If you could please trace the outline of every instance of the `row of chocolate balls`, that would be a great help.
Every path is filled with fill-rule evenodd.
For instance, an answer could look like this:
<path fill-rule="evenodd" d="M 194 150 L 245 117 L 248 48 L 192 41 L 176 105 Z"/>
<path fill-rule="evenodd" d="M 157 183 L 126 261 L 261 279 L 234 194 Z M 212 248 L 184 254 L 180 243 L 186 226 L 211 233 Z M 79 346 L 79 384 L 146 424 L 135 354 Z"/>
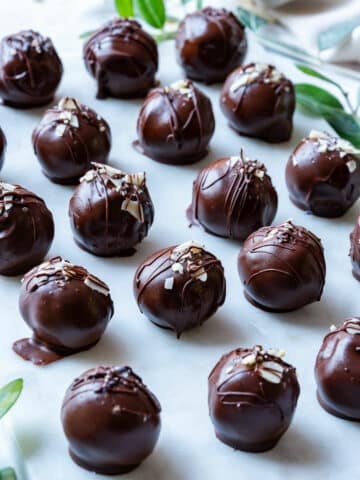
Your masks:
<path fill-rule="evenodd" d="M 62 425 L 69 444 L 69 452 L 74 461 L 82 467 L 102 474 L 117 474 L 127 472 L 135 468 L 152 453 L 160 434 L 161 422 L 160 416 L 161 408 L 159 401 L 130 367 L 100 366 L 87 371 L 74 381 L 66 392 L 61 411 Z M 296 407 L 300 391 L 295 368 L 282 360 L 284 351 L 267 350 L 258 345 L 252 348 L 239 348 L 222 356 L 208 377 L 208 408 L 217 438 L 234 449 L 250 452 L 262 452 L 273 448 L 290 426 Z M 360 345 L 360 318 L 351 318 L 338 327 L 333 327 L 324 340 L 316 359 L 315 372 L 318 399 L 323 408 L 332 414 L 346 419 L 359 421 L 360 417 L 360 364 L 358 356 Z"/>
<path fill-rule="evenodd" d="M 110 96 L 117 98 L 126 98 L 144 96 L 155 84 L 155 77 L 158 67 L 158 51 L 156 43 L 152 37 L 144 31 L 139 23 L 131 19 L 119 18 L 106 24 L 93 34 L 84 46 L 83 53 L 86 68 L 96 78 L 99 98 Z M 176 44 L 179 62 L 183 67 L 188 78 L 209 83 L 222 82 L 231 71 L 242 63 L 247 49 L 247 42 L 243 25 L 237 20 L 233 14 L 223 9 L 206 8 L 185 17 L 179 27 Z M 60 82 L 63 72 L 63 66 L 51 40 L 32 30 L 27 30 L 3 37 L 0 46 L 0 96 L 6 104 L 22 108 L 44 105 L 51 101 Z"/>

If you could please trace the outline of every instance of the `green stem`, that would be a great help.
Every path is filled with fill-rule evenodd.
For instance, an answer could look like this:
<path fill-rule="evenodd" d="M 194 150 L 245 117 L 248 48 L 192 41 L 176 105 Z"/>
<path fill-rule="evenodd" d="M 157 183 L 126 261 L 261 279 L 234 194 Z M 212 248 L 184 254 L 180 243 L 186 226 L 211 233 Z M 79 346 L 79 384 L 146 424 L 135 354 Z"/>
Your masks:
<path fill-rule="evenodd" d="M 0 470 L 0 480 L 17 480 L 17 477 L 15 471 L 11 468 L 10 467 Z"/>

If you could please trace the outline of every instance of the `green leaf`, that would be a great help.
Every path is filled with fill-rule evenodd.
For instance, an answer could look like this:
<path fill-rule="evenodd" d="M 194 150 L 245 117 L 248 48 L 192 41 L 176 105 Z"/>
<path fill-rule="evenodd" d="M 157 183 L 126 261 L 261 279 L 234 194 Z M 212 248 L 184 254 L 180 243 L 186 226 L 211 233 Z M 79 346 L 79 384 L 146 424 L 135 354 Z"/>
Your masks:
<path fill-rule="evenodd" d="M 314 85 L 303 83 L 299 83 L 295 85 L 296 97 L 300 102 L 309 104 L 309 105 L 313 106 L 313 110 L 318 111 L 320 106 L 326 106 L 337 109 L 343 110 L 343 106 L 339 100 L 332 94 L 326 90 L 320 87 Z"/>
<path fill-rule="evenodd" d="M 332 79 L 313 69 L 304 65 L 298 64 L 296 64 L 296 66 L 299 70 L 307 75 L 323 80 L 338 87 L 339 88 L 341 88 L 338 83 L 332 80 Z"/>
<path fill-rule="evenodd" d="M 119 16 L 126 17 L 130 17 L 134 16 L 133 1 L 134 0 L 114 0 L 116 9 L 119 15 Z"/>
<path fill-rule="evenodd" d="M 21 393 L 23 386 L 23 379 L 18 379 L 9 383 L 0 389 L 0 420 L 15 403 Z"/>
<path fill-rule="evenodd" d="M 10 467 L 0 470 L 0 480 L 17 480 L 17 477 L 15 471 L 11 468 Z"/>
<path fill-rule="evenodd" d="M 154 36 L 153 37 L 157 43 L 161 43 L 165 41 L 172 40 L 175 38 L 176 34 L 176 32 L 161 32 L 157 34 L 152 35 Z"/>
<path fill-rule="evenodd" d="M 360 18 L 344 21 L 331 26 L 325 30 L 319 33 L 317 38 L 318 48 L 322 51 L 336 46 L 343 41 L 352 33 L 354 29 L 360 25 Z"/>
<path fill-rule="evenodd" d="M 237 15 L 240 21 L 248 28 L 253 31 L 257 30 L 262 26 L 269 23 L 265 18 L 255 14 L 245 8 L 239 7 L 237 9 Z"/>
<path fill-rule="evenodd" d="M 197 0 L 196 2 L 196 6 L 198 10 L 201 10 L 203 8 L 203 4 L 202 0 Z"/>
<path fill-rule="evenodd" d="M 141 17 L 150 25 L 156 28 L 160 29 L 164 26 L 166 18 L 166 13 L 165 9 L 164 0 L 135 0 L 135 5 Z"/>
<path fill-rule="evenodd" d="M 86 39 L 90 37 L 95 31 L 96 30 L 91 30 L 93 31 L 88 31 L 82 32 L 79 36 L 80 39 Z"/>
<path fill-rule="evenodd" d="M 333 112 L 326 115 L 325 119 L 338 134 L 341 137 L 351 142 L 356 148 L 360 149 L 360 128 L 359 119 L 348 113 L 339 111 L 341 112 Z"/>

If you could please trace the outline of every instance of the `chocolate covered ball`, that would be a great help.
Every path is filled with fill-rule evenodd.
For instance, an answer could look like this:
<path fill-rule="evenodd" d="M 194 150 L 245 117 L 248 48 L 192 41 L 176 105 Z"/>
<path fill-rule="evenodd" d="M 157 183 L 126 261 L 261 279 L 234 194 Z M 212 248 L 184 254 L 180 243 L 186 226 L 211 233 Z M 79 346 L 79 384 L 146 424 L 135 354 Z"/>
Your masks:
<path fill-rule="evenodd" d="M 240 278 L 243 284 L 245 297 L 253 305 L 266 311 L 283 312 L 295 310 L 313 302 L 320 300 L 324 286 L 326 269 L 323 248 L 320 240 L 313 233 L 302 227 L 294 225 L 290 220 L 280 225 L 264 227 L 251 234 L 246 240 L 238 259 L 238 266 Z"/>
<path fill-rule="evenodd" d="M 106 97 L 127 98 L 137 97 L 146 95 L 147 91 L 154 86 L 156 73 L 158 68 L 158 52 L 156 43 L 150 34 L 144 31 L 137 21 L 124 18 L 117 18 L 107 23 L 93 34 L 84 45 L 83 54 L 86 67 L 90 74 L 97 80 L 97 98 L 102 99 Z"/>
<path fill-rule="evenodd" d="M 200 225 L 206 232 L 216 235 L 243 241 L 248 235 L 262 226 L 271 224 L 277 210 L 277 194 L 267 173 L 266 167 L 257 161 L 248 159 L 242 150 L 239 156 L 221 158 L 213 162 L 202 170 L 198 175 L 193 185 L 192 203 L 187 212 L 192 225 Z"/>
<path fill-rule="evenodd" d="M 256 346 L 252 348 L 240 348 L 223 355 L 210 374 L 208 381 L 209 388 L 208 401 L 210 417 L 213 423 L 217 438 L 224 443 L 235 449 L 251 452 L 262 452 L 273 448 L 289 427 L 295 411 L 300 391 L 295 368 L 283 361 L 280 357 L 284 352 L 271 350 L 267 351 L 260 346 Z"/>
<path fill-rule="evenodd" d="M 360 421 L 360 317 L 355 317 L 345 321 L 343 324 L 337 327 L 333 326 L 330 332 L 326 335 L 324 339 L 316 360 L 315 371 L 315 377 L 317 385 L 317 396 L 320 404 L 326 411 L 333 415 L 350 420 Z"/>
<path fill-rule="evenodd" d="M 5 135 L 3 132 L 1 128 L 0 129 L 0 170 L 2 167 L 4 162 L 6 147 L 7 147 L 7 143 Z"/>
<path fill-rule="evenodd" d="M 291 201 L 298 207 L 321 217 L 338 217 L 344 214 L 360 196 L 360 150 L 355 149 L 350 143 L 327 133 L 312 130 L 308 137 L 302 140 L 289 159 L 286 169 L 286 182 Z"/>
<path fill-rule="evenodd" d="M 153 222 L 154 214 L 154 207 L 146 185 L 145 173 L 128 174 L 109 166 L 93 163 L 92 167 L 81 180 L 80 184 L 76 189 L 70 201 L 69 210 L 70 221 L 75 241 L 82 249 L 99 256 L 124 256 L 133 254 L 135 245 L 140 242 L 146 237 Z"/>
<path fill-rule="evenodd" d="M 33 332 L 33 338 L 16 341 L 12 349 L 24 359 L 38 365 L 45 365 L 71 354 L 88 349 L 98 342 L 113 314 L 113 305 L 109 289 L 106 284 L 82 267 L 74 265 L 60 257 L 55 257 L 34 268 L 24 276 L 20 293 L 19 303 L 21 315 Z"/>
<path fill-rule="evenodd" d="M 293 116 L 295 108 L 295 94 L 292 82 L 273 66 L 253 63 L 237 68 L 228 76 L 222 89 L 220 105 L 222 111 L 226 117 L 231 128 L 241 135 L 258 138 L 271 143 L 276 143 L 289 140 L 293 126 Z"/>
<path fill-rule="evenodd" d="M 226 290 L 224 271 L 220 261 L 212 254 L 208 252 L 200 245 L 192 241 L 183 244 L 163 249 L 150 256 L 140 265 L 135 274 L 134 283 L 134 293 L 141 312 L 157 326 L 173 330 L 179 336 L 184 331 L 200 325 L 211 317 L 224 302 Z"/>
<path fill-rule="evenodd" d="M 50 248 L 54 235 L 54 226 L 53 217 L 43 200 L 33 193 L 17 185 L 0 182 L 0 274 L 10 276 L 22 274 L 26 272 L 35 265 L 39 264 L 44 258 Z"/>
<path fill-rule="evenodd" d="M 72 98 L 66 97 L 61 99 L 58 105 L 46 111 L 42 119 L 31 135 L 35 153 L 41 165 L 44 174 L 53 182 L 63 184 L 76 184 L 81 176 L 85 174 L 91 167 L 92 162 L 106 163 L 111 146 L 111 138 L 109 125 L 93 110 Z"/>
<path fill-rule="evenodd" d="M 0 45 L 0 97 L 5 105 L 21 108 L 28 108 L 35 107 L 47 104 L 51 102 L 62 77 L 63 69 L 61 61 L 55 49 L 51 40 L 32 30 L 25 30 L 18 33 L 7 36 L 2 39 Z"/>
<path fill-rule="evenodd" d="M 62 425 L 69 444 L 69 452 L 72 458 L 77 464 L 86 469 L 97 473 L 111 475 L 126 473 L 140 465 L 152 452 L 159 437 L 161 425 L 160 414 L 161 408 L 157 399 L 130 367 L 100 366 L 89 370 L 75 380 L 66 392 L 61 411 Z"/>
<path fill-rule="evenodd" d="M 207 7 L 201 10 L 188 14 L 180 23 L 176 36 L 177 59 L 179 63 L 185 71 L 186 77 L 209 84 L 217 82 L 222 82 L 231 71 L 242 63 L 247 50 L 247 41 L 244 27 L 230 11 L 223 9 Z"/>
<path fill-rule="evenodd" d="M 360 281 L 360 214 L 357 218 L 355 226 L 353 231 L 350 235 L 350 241 L 351 245 L 349 254 L 351 259 L 352 267 L 352 271 L 354 278 Z"/>
<path fill-rule="evenodd" d="M 204 157 L 208 151 L 208 145 L 215 130 L 215 122 L 210 99 L 188 80 L 182 80 L 164 88 L 156 88 L 149 93 L 142 106 L 137 124 L 138 141 L 134 144 L 140 151 L 151 158 L 163 163 L 178 165 L 194 163 Z"/>

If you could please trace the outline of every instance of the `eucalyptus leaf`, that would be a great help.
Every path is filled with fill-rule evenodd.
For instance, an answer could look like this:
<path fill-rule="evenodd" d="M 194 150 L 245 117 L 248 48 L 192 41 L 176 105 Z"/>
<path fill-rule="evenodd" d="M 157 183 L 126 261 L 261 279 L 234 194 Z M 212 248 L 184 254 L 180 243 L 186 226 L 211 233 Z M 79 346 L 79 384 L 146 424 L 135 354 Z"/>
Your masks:
<path fill-rule="evenodd" d="M 16 379 L 6 385 L 0 389 L 0 420 L 15 403 L 21 393 L 23 386 L 23 379 Z"/>
<path fill-rule="evenodd" d="M 10 467 L 0 470 L 0 480 L 17 480 L 17 477 L 15 471 L 11 468 Z"/>
<path fill-rule="evenodd" d="M 315 105 L 319 105 L 326 106 L 340 110 L 344 110 L 342 103 L 332 94 L 326 90 L 320 87 L 313 85 L 305 83 L 299 83 L 295 85 L 296 97 L 305 102 Z"/>
<path fill-rule="evenodd" d="M 164 0 L 135 0 L 135 6 L 139 13 L 142 18 L 150 25 L 158 29 L 160 29 L 164 26 L 166 18 L 166 13 L 165 9 Z"/>
<path fill-rule="evenodd" d="M 331 26 L 325 30 L 319 33 L 317 39 L 318 47 L 320 51 L 326 50 L 337 46 L 349 36 L 350 36 L 354 29 L 360 25 L 360 18 L 356 18 L 358 19 L 346 20 Z"/>
<path fill-rule="evenodd" d="M 240 21 L 248 28 L 253 31 L 257 30 L 262 26 L 269 23 L 268 20 L 263 17 L 259 16 L 248 10 L 244 8 L 238 6 L 237 11 L 237 15 Z"/>
<path fill-rule="evenodd" d="M 126 17 L 130 17 L 134 16 L 133 0 L 114 0 L 116 9 L 119 15 L 119 16 Z"/>

